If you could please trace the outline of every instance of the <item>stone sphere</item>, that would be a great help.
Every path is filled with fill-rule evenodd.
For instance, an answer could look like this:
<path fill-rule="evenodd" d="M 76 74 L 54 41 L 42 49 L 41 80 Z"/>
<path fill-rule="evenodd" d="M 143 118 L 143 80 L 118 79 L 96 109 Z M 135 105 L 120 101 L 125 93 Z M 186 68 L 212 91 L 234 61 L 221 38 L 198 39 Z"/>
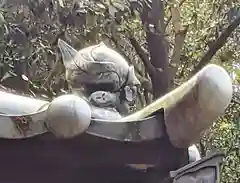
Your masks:
<path fill-rule="evenodd" d="M 49 130 L 51 132 L 57 137 L 64 138 L 69 138 L 74 137 L 86 131 L 86 130 L 89 126 L 91 121 L 91 109 L 88 103 L 83 98 L 73 95 L 63 95 L 54 99 L 50 104 L 47 111 L 47 118 L 46 123 Z"/>

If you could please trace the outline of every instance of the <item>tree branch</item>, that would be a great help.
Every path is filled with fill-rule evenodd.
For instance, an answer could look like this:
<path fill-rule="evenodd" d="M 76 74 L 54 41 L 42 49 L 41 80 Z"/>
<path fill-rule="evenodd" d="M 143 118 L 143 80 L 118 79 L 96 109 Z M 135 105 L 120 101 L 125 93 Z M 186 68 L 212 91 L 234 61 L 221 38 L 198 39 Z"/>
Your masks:
<path fill-rule="evenodd" d="M 146 4 L 144 4 L 142 13 L 141 14 L 142 23 L 146 28 L 146 40 L 148 44 L 148 50 L 150 54 L 151 58 L 150 60 L 151 64 L 155 67 L 155 71 L 151 73 L 151 78 L 153 86 L 153 92 L 154 98 L 156 98 L 164 94 L 168 91 L 168 48 L 167 43 L 164 37 L 164 30 L 163 32 L 164 24 L 164 4 L 162 0 L 152 0 L 151 9 L 151 11 Z"/>
<path fill-rule="evenodd" d="M 116 47 L 118 51 L 127 61 L 128 62 L 130 63 L 128 64 L 132 64 L 139 75 L 143 75 L 142 74 L 140 70 L 137 66 L 135 62 L 131 61 L 131 60 L 125 53 L 122 49 L 120 44 L 119 43 L 119 39 L 112 31 L 112 33 L 111 37 L 106 35 L 108 38 L 112 40 Z"/>
<path fill-rule="evenodd" d="M 175 36 L 175 40 L 173 54 L 171 58 L 170 69 L 171 74 L 170 74 L 169 78 L 170 82 L 170 86 L 172 86 L 173 85 L 175 76 L 178 69 L 178 66 L 180 62 L 181 51 L 184 43 L 185 38 L 187 33 L 188 27 L 183 27 L 181 22 L 181 18 L 180 14 L 179 9 L 178 7 L 173 7 L 172 9 L 171 7 L 172 20 L 174 28 Z"/>
<path fill-rule="evenodd" d="M 146 79 L 147 78 L 140 75 L 137 73 L 136 75 L 139 80 L 141 84 L 141 87 L 147 92 L 152 93 L 153 92 L 152 89 L 152 84 L 150 80 Z"/>
<path fill-rule="evenodd" d="M 172 18 L 172 14 L 171 17 L 170 15 L 165 24 L 165 25 L 164 29 L 165 31 L 168 26 Z M 181 0 L 181 1 L 178 5 L 179 7 L 183 6 L 181 5 L 187 0 Z"/>
<path fill-rule="evenodd" d="M 202 139 L 201 138 L 199 142 L 200 152 L 201 156 L 204 157 L 206 156 L 206 150 Z"/>
<path fill-rule="evenodd" d="M 209 63 L 212 58 L 216 53 L 226 42 L 229 37 L 235 29 L 239 26 L 240 22 L 240 16 L 239 16 L 227 27 L 219 37 L 212 45 L 209 49 L 204 55 L 201 59 L 198 64 L 193 70 L 191 74 L 192 75 L 193 75 L 201 69 L 206 65 Z"/>
<path fill-rule="evenodd" d="M 151 63 L 147 55 L 141 47 L 138 42 L 133 36 L 129 36 L 129 40 L 132 45 L 135 49 L 136 52 L 140 58 L 142 60 L 145 67 L 147 71 L 150 76 L 150 78 L 155 71 L 155 68 Z"/>
<path fill-rule="evenodd" d="M 134 65 L 134 67 L 137 71 L 136 75 L 139 80 L 141 84 L 141 87 L 145 89 L 147 91 L 151 93 L 152 93 L 152 85 L 151 81 L 149 81 L 146 77 L 142 76 L 142 72 L 141 74 L 140 70 L 134 62 L 132 62 L 130 63 Z M 149 64 L 151 64 L 147 57 L 146 53 L 144 53 L 144 51 L 135 39 L 134 37 L 130 38 L 137 42 L 132 43 L 130 39 L 129 39 L 132 45 L 135 49 L 141 60 L 143 60 L 143 63 L 147 63 L 147 65 L 149 66 L 147 66 L 144 64 L 146 68 L 150 67 L 152 67 L 148 65 Z M 123 56 L 124 56 L 127 61 L 130 62 L 131 60 L 125 53 L 122 49 L 117 40 L 118 40 L 115 33 L 113 31 L 111 36 L 108 36 L 106 33 L 105 36 L 112 40 L 117 48 L 118 52 Z M 147 61 L 144 60 L 147 59 Z M 152 65 L 153 69 L 154 67 Z"/>

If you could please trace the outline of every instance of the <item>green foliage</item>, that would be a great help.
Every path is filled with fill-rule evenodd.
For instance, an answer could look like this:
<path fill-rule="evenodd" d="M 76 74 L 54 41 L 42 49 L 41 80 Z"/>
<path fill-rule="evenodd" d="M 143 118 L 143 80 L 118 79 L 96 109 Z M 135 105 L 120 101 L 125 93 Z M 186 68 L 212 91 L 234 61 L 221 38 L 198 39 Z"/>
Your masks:
<path fill-rule="evenodd" d="M 231 2 L 223 0 L 221 1 L 217 0 L 211 1 L 198 1 L 186 0 L 182 6 L 182 18 L 185 24 L 189 24 L 189 31 L 188 31 L 183 50 L 184 53 L 181 59 L 182 60 L 181 64 L 183 69 L 179 71 L 177 76 L 181 78 L 187 75 L 198 62 L 203 54 L 209 49 L 214 40 L 216 40 L 226 26 L 233 21 L 236 16 L 239 16 L 238 11 L 234 10 L 240 5 L 240 1 L 231 1 Z M 239 166 L 240 162 L 240 128 L 239 124 L 240 116 L 240 100 L 239 89 L 234 95 L 232 103 L 226 112 L 225 116 L 218 119 L 210 130 L 205 135 L 202 141 L 205 146 L 205 151 L 210 151 L 221 150 L 226 153 L 226 157 L 222 166 L 221 177 L 221 183 L 236 183 L 240 181 L 240 170 Z M 239 88 L 239 73 L 240 69 L 239 65 L 240 55 L 240 46 L 239 42 L 240 34 L 239 35 L 240 28 L 237 28 L 224 46 L 213 58 L 212 62 L 223 66 L 233 75 L 235 75 L 233 82 Z M 233 67 L 233 65 L 238 65 L 238 67 Z"/>
<path fill-rule="evenodd" d="M 189 30 L 186 37 L 184 47 L 183 46 L 184 53 L 182 57 L 182 67 L 185 70 L 179 70 L 180 77 L 183 77 L 183 72 L 187 74 L 193 67 L 197 65 L 201 57 L 209 48 L 212 44 L 219 36 L 222 32 L 234 19 L 238 14 L 234 11 L 234 7 L 239 7 L 240 4 L 239 1 L 231 1 L 231 2 L 223 0 L 215 0 L 213 1 L 207 0 L 203 2 L 201 1 L 185 0 L 181 8 L 182 19 L 184 23 L 189 26 Z M 228 41 L 224 46 L 215 56 L 211 62 L 225 66 L 223 67 L 228 67 L 232 68 L 232 63 L 238 63 L 240 58 L 240 53 L 236 50 L 240 50 L 239 40 L 240 36 L 239 34 L 240 28 L 238 28 L 228 40 Z"/>
<path fill-rule="evenodd" d="M 27 65 L 28 69 L 28 74 L 29 84 L 27 90 L 32 94 L 40 93 L 50 97 L 55 96 L 65 89 L 64 85 L 64 68 L 62 67 L 60 55 L 56 46 L 58 38 L 64 39 L 78 49 L 103 41 L 113 47 L 117 47 L 130 60 L 137 60 L 134 51 L 131 52 L 131 46 L 126 40 L 126 33 L 138 27 L 141 29 L 139 24 L 130 14 L 129 4 L 123 5 L 123 0 L 121 3 L 105 1 L 100 2 L 88 1 L 75 2 L 70 0 L 61 2 L 64 4 L 59 4 L 59 2 L 50 0 L 42 1 L 43 0 L 17 1 L 6 1 L 2 7 L 0 17 L 2 20 L 0 30 L 1 34 L 0 39 L 0 57 L 1 61 L 0 70 L 0 76 L 2 82 L 8 78 L 16 76 L 14 73 L 14 65 L 19 62 L 23 65 Z"/>
<path fill-rule="evenodd" d="M 235 94 L 233 98 L 233 102 L 228 108 L 225 115 L 217 120 L 214 124 L 212 128 L 206 133 L 203 139 L 206 150 L 204 151 L 222 150 L 226 155 L 222 168 L 221 175 L 222 183 L 235 183 L 239 182 L 240 172 L 240 166 L 239 168 L 240 160 L 240 138 L 239 140 L 240 134 L 240 112 L 239 114 L 240 108 L 240 94 Z"/>

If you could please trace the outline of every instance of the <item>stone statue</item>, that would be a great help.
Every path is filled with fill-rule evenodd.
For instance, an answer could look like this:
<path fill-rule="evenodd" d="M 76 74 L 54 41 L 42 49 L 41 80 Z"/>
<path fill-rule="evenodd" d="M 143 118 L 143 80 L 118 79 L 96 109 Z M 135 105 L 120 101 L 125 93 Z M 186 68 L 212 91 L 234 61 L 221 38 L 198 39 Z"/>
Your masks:
<path fill-rule="evenodd" d="M 64 41 L 59 39 L 58 43 L 62 56 L 63 61 L 66 71 L 66 78 L 73 92 L 80 92 L 85 95 L 90 96 L 90 100 L 95 104 L 98 105 L 101 103 L 101 107 L 108 107 L 114 104 L 114 105 L 119 112 L 127 114 L 127 103 L 134 102 L 137 94 L 137 87 L 141 84 L 135 75 L 133 66 L 128 64 L 127 62 L 120 54 L 106 46 L 103 42 L 97 45 L 87 47 L 82 49 L 78 51 L 73 48 Z M 124 105 L 125 109 L 121 106 Z M 103 101 L 108 100 L 105 102 Z M 101 102 L 98 104 L 96 103 Z"/>

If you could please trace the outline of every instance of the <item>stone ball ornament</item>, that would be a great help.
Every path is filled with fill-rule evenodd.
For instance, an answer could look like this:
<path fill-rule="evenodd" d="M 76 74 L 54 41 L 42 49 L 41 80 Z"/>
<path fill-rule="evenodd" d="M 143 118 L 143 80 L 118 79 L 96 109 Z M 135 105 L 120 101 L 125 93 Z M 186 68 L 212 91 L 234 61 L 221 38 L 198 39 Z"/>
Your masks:
<path fill-rule="evenodd" d="M 63 95 L 56 98 L 52 101 L 48 107 L 47 111 L 47 115 L 46 121 L 47 127 L 56 137 L 65 138 L 70 138 L 78 135 L 86 131 L 90 124 L 91 120 L 91 108 L 87 101 L 82 98 L 79 97 L 74 95 Z"/>
<path fill-rule="evenodd" d="M 83 133 L 88 129 L 92 119 L 92 109 L 90 105 L 86 99 L 72 94 L 65 94 L 57 97 L 50 102 L 27 96 L 16 94 L 15 92 L 7 90 L 0 90 L 0 138 L 13 139 L 23 139 L 33 137 L 37 135 L 44 134 L 49 132 L 58 138 L 63 138 L 67 139 L 70 138 L 75 137 Z"/>

